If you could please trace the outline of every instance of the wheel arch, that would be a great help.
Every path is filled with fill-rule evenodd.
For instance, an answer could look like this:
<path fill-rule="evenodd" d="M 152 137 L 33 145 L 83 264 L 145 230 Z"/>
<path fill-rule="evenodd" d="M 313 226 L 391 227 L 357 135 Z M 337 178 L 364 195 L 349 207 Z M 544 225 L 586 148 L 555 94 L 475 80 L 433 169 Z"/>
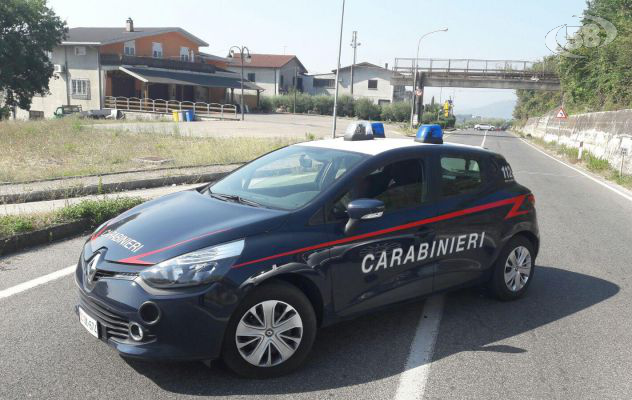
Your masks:
<path fill-rule="evenodd" d="M 531 242 L 534 248 L 535 254 L 534 260 L 537 256 L 539 252 L 539 238 L 532 232 L 527 230 L 523 230 L 523 231 L 516 232 L 512 237 L 520 236 L 524 237 Z"/>
<path fill-rule="evenodd" d="M 293 285 L 303 293 L 308 299 L 312 305 L 313 308 L 316 315 L 318 326 L 321 326 L 323 321 L 324 303 L 322 295 L 317 285 L 313 281 L 306 277 L 297 274 L 289 273 L 277 275 L 261 284 L 277 281 L 284 282 Z"/>

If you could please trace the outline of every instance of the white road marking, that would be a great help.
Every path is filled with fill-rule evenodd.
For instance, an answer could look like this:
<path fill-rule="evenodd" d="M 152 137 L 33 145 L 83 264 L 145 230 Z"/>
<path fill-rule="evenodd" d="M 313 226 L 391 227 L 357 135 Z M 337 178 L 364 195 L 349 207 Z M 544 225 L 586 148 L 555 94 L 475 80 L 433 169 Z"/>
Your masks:
<path fill-rule="evenodd" d="M 422 314 L 420 318 L 405 367 L 405 371 L 401 375 L 396 394 L 393 400 L 419 400 L 423 399 L 424 394 L 429 373 L 443 310 L 444 295 L 436 295 L 428 298 L 425 303 Z"/>
<path fill-rule="evenodd" d="M 632 202 L 632 197 L 620 191 L 614 187 L 592 176 L 581 170 L 570 165 L 547 153 L 533 145 L 527 141 L 521 138 L 519 138 L 521 141 L 539 152 L 561 164 L 575 171 L 596 183 L 608 189 L 622 197 Z"/>
<path fill-rule="evenodd" d="M 486 130 L 485 129 L 484 137 L 482 142 L 480 146 L 482 148 L 484 147 L 486 140 L 488 131 Z"/>
<path fill-rule="evenodd" d="M 0 291 L 0 299 L 6 298 L 52 281 L 63 277 L 71 274 L 75 271 L 76 265 L 72 265 L 62 269 L 46 275 L 36 278 L 32 280 L 21 283 L 12 287 Z"/>

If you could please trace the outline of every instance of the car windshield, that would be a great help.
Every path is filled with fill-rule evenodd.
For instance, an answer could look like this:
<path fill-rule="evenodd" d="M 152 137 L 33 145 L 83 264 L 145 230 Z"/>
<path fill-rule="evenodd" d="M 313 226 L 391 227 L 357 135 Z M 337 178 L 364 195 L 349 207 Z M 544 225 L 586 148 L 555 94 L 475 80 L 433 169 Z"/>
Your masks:
<path fill-rule="evenodd" d="M 307 204 L 323 190 L 341 177 L 367 156 L 359 153 L 306 146 L 294 145 L 275 151 L 257 159 L 236 171 L 210 187 L 209 193 L 217 198 L 237 201 L 247 204 L 287 210 L 297 209 Z"/>

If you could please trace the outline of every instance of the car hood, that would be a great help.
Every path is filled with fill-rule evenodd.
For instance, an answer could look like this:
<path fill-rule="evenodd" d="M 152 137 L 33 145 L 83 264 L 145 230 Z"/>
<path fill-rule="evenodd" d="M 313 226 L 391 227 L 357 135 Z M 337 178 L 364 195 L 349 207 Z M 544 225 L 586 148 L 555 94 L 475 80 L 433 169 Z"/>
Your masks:
<path fill-rule="evenodd" d="M 120 263 L 149 266 L 185 253 L 210 246 L 258 234 L 278 228 L 283 222 L 288 212 L 250 206 L 214 199 L 207 195 L 191 190 L 168 195 L 142 204 L 109 221 L 94 232 L 84 248 L 84 259 L 90 258 L 95 251 L 100 250 L 107 261 Z"/>

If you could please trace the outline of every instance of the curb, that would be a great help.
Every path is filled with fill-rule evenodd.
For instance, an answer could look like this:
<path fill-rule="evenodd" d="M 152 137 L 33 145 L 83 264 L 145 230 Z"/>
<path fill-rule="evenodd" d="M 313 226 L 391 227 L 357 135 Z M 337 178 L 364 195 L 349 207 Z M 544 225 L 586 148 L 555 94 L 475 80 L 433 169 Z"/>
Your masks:
<path fill-rule="evenodd" d="M 17 252 L 21 250 L 35 246 L 48 244 L 52 242 L 71 237 L 90 230 L 90 222 L 87 220 L 80 220 L 61 224 L 31 232 L 24 233 L 0 239 L 0 256 L 4 256 L 8 254 Z"/>
<path fill-rule="evenodd" d="M 217 172 L 189 175 L 179 175 L 166 177 L 152 178 L 120 182 L 90 185 L 79 187 L 65 188 L 36 191 L 25 193 L 17 193 L 0 195 L 0 204 L 12 204 L 52 200 L 89 195 L 113 193 L 123 191 L 161 187 L 173 185 L 203 183 L 212 182 L 221 179 L 233 170 L 224 172 Z M 235 166 L 237 169 L 240 165 Z"/>

